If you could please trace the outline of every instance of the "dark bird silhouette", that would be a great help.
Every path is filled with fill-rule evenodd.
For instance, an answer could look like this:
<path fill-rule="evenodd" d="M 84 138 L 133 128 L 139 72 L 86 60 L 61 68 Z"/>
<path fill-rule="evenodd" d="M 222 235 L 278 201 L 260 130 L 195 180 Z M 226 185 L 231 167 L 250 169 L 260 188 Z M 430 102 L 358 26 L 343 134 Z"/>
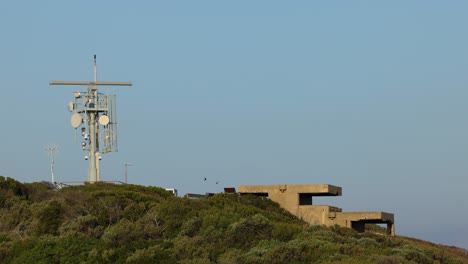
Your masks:
<path fill-rule="evenodd" d="M 205 177 L 204 180 L 205 181 L 208 179 Z"/>
<path fill-rule="evenodd" d="M 216 184 L 218 184 L 218 181 L 216 181 Z"/>

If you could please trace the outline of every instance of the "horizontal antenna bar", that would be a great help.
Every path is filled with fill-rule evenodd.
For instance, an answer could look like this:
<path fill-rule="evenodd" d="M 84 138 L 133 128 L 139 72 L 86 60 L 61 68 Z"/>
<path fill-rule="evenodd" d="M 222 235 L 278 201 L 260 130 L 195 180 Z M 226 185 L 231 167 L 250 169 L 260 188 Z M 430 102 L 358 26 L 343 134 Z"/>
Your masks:
<path fill-rule="evenodd" d="M 52 85 L 91 85 L 110 86 L 132 86 L 132 83 L 130 82 L 113 82 L 99 81 L 93 82 L 95 81 L 50 81 L 49 84 Z"/>

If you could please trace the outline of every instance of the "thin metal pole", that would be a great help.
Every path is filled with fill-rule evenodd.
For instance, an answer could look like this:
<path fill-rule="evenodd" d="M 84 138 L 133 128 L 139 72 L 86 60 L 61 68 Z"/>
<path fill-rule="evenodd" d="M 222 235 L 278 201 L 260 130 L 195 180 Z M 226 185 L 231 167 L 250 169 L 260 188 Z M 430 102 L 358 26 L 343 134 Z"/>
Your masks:
<path fill-rule="evenodd" d="M 76 85 L 87 86 L 91 85 L 106 86 L 130 86 L 134 85 L 130 82 L 120 82 L 100 81 L 51 81 L 50 80 L 49 85 Z"/>
<path fill-rule="evenodd" d="M 89 134 L 90 138 L 89 149 L 89 160 L 90 158 L 89 167 L 88 180 L 91 184 L 97 181 L 96 165 L 96 130 L 95 131 L 96 124 L 95 119 L 95 115 L 94 111 L 89 111 L 88 113 L 89 121 L 90 119 L 89 126 L 89 130 L 90 128 Z"/>
<path fill-rule="evenodd" d="M 128 166 L 133 166 L 133 164 L 126 163 L 124 164 L 125 166 L 125 182 L 127 185 L 128 181 Z"/>
<path fill-rule="evenodd" d="M 99 125 L 97 124 L 98 120 L 95 120 L 95 135 L 94 146 L 95 150 L 93 153 L 95 157 L 96 177 L 96 181 L 100 181 L 100 161 L 98 155 L 99 157 L 99 140 L 98 142 L 99 136 Z M 95 85 L 93 86 L 95 94 L 94 96 L 95 104 L 94 104 L 97 109 L 98 107 L 99 101 L 98 97 L 97 86 Z M 94 81 L 96 84 L 97 80 L 97 69 L 96 54 L 94 54 Z M 96 113 L 98 112 L 94 112 L 96 118 Z"/>
<path fill-rule="evenodd" d="M 52 183 L 55 183 L 54 174 L 54 156 L 52 153 L 51 168 L 51 177 Z"/>
<path fill-rule="evenodd" d="M 55 183 L 54 174 L 54 155 L 55 153 L 58 149 L 58 147 L 54 146 L 50 146 L 45 148 L 51 158 L 50 171 L 51 169 L 51 180 L 53 184 Z"/>
<path fill-rule="evenodd" d="M 96 58 L 96 54 L 94 54 L 94 82 L 97 82 L 97 73 Z"/>

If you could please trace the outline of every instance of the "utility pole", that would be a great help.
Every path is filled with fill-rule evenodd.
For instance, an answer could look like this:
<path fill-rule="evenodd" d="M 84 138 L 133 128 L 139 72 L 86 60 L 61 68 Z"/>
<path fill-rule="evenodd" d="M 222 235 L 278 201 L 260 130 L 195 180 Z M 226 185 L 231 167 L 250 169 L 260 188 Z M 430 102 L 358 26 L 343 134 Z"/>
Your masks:
<path fill-rule="evenodd" d="M 71 118 L 71 123 L 75 130 L 84 123 L 84 127 L 81 128 L 83 137 L 85 141 L 82 142 L 82 149 L 89 152 L 85 157 L 86 161 L 89 158 L 88 182 L 93 183 L 100 180 L 100 166 L 99 129 L 99 125 L 103 126 L 103 130 L 101 136 L 101 144 L 105 146 L 100 152 L 105 153 L 113 151 L 117 151 L 117 142 L 116 133 L 117 126 L 115 108 L 115 95 L 101 94 L 98 91 L 98 86 L 132 86 L 132 82 L 113 82 L 97 81 L 97 76 L 96 55 L 94 55 L 94 81 L 50 81 L 49 85 L 71 85 L 88 86 L 87 92 L 81 93 L 77 91 L 74 92 L 74 102 L 69 102 L 69 111 L 74 113 Z M 81 109 L 77 109 L 78 101 L 81 97 Z M 86 125 L 88 129 L 86 132 Z"/>
<path fill-rule="evenodd" d="M 45 150 L 51 158 L 50 170 L 51 172 L 51 183 L 54 184 L 55 184 L 54 173 L 54 156 L 56 151 L 58 151 L 58 147 L 56 146 L 47 146 Z"/>
<path fill-rule="evenodd" d="M 123 164 L 125 165 L 125 182 L 127 185 L 128 181 L 128 166 L 135 166 L 132 164 L 127 163 Z"/>

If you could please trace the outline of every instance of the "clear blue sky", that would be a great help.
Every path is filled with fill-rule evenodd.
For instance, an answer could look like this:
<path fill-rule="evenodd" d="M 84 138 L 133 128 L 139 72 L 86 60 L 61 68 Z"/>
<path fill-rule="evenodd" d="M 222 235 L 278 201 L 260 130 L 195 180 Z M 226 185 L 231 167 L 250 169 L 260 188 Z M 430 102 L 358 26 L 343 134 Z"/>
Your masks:
<path fill-rule="evenodd" d="M 468 248 L 468 36 L 468 1 L 162 1 L 45 1 L 4 1 L 0 3 L 0 76 L 2 88 L 0 174 L 26 182 L 50 180 L 49 159 L 44 149 L 48 144 L 57 144 L 61 150 L 56 156 L 56 178 L 60 181 L 87 180 L 87 165 L 79 144 L 75 144 L 66 104 L 72 100 L 73 87 L 48 86 L 49 80 L 93 80 L 92 56 L 96 53 L 98 60 L 98 79 L 104 81 L 133 81 L 134 87 L 105 88 L 100 91 L 117 94 L 119 134 L 119 152 L 103 155 L 102 180 L 124 180 L 124 162 L 136 164 L 128 169 L 131 183 L 179 189 L 180 194 L 222 191 L 222 187 L 255 184 L 329 183 L 343 187 L 343 196 L 326 199 L 322 202 L 342 207 L 346 211 L 383 211 L 395 213 L 397 234 Z"/>

